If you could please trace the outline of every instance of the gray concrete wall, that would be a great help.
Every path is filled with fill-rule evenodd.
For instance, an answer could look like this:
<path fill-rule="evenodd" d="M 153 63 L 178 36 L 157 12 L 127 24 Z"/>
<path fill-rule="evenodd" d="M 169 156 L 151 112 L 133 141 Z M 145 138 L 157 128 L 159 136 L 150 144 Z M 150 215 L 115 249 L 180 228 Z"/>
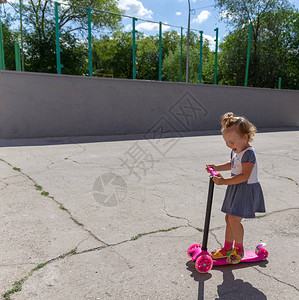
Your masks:
<path fill-rule="evenodd" d="M 216 130 L 220 128 L 219 121 L 223 113 L 230 111 L 245 116 L 259 128 L 299 127 L 299 91 L 204 85 L 193 84 L 97 78 L 4 71 L 0 71 L 0 125 L 2 138 L 25 138 L 34 137 L 112 135 L 143 134 L 148 138 L 160 136 L 166 137 L 171 131 L 183 136 L 185 132 L 195 131 Z"/>

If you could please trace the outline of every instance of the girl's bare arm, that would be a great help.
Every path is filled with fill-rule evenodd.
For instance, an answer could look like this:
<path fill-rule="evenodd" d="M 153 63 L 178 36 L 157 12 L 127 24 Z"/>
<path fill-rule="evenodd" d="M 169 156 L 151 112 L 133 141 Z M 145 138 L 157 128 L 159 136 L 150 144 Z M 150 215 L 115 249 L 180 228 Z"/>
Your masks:
<path fill-rule="evenodd" d="M 224 164 L 216 165 L 214 169 L 216 171 L 226 171 L 231 170 L 231 161 L 225 163 Z"/>

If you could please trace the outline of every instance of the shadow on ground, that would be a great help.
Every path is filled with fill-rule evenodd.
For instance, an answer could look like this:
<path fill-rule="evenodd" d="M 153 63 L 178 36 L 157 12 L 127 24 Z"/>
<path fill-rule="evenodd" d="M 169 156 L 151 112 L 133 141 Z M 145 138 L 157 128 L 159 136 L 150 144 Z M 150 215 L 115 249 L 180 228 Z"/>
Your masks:
<path fill-rule="evenodd" d="M 32 146 L 50 145 L 71 144 L 89 143 L 110 142 L 124 141 L 137 140 L 147 140 L 146 134 L 123 135 L 105 136 L 106 135 L 98 136 L 85 136 L 63 137 L 36 138 L 9 139 L 0 139 L 0 147 L 9 147 Z M 191 137 L 202 136 L 221 135 L 220 127 L 219 130 L 205 131 L 182 132 L 176 133 L 177 132 L 170 133 L 172 132 L 167 133 L 167 137 L 163 137 L 164 139 L 171 138 Z M 259 128 L 259 133 L 268 132 L 296 131 L 299 131 L 299 127 L 287 127 L 285 128 Z"/>
<path fill-rule="evenodd" d="M 240 299 L 245 300 L 263 300 L 268 299 L 263 292 L 253 286 L 248 282 L 244 281 L 240 279 L 235 279 L 233 274 L 233 270 L 238 269 L 244 269 L 254 266 L 264 267 L 265 268 L 268 262 L 267 260 L 264 261 L 249 264 L 245 264 L 222 266 L 216 266 L 212 268 L 215 270 L 220 270 L 223 274 L 223 282 L 217 286 L 218 297 L 215 298 L 215 300 L 236 300 Z M 196 271 L 194 263 L 191 259 L 190 261 L 186 262 L 187 270 L 191 272 L 190 276 L 199 283 L 198 286 L 198 295 L 197 300 L 204 300 L 205 290 L 205 282 L 212 278 L 212 276 L 210 273 L 202 274 Z"/>

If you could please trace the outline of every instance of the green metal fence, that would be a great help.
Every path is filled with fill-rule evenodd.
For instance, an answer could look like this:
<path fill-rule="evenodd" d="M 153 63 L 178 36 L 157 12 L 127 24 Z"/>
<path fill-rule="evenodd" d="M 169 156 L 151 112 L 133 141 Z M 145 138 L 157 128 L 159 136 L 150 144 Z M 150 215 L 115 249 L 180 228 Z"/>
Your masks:
<path fill-rule="evenodd" d="M 91 17 L 92 11 L 96 11 L 113 15 L 117 15 L 122 17 L 130 18 L 132 21 L 132 36 L 133 60 L 132 58 L 133 79 L 137 79 L 137 67 L 136 69 L 138 59 L 137 54 L 136 31 L 136 21 L 144 21 L 150 23 L 154 23 L 159 25 L 159 64 L 158 75 L 159 81 L 162 81 L 162 53 L 163 49 L 162 36 L 162 25 L 168 26 L 172 28 L 179 28 L 181 32 L 181 50 L 180 69 L 180 73 L 179 80 L 182 81 L 183 59 L 182 60 L 183 53 L 182 49 L 183 45 L 183 31 L 187 27 L 178 26 L 150 20 L 128 16 L 127 15 L 114 13 L 85 7 L 76 6 L 77 8 L 84 9 L 88 12 L 88 18 L 87 23 L 88 27 L 89 59 L 89 76 L 93 76 L 92 53 L 92 26 Z M 57 74 L 61 74 L 61 69 L 63 66 L 61 63 L 61 56 L 60 54 L 62 51 L 59 40 L 61 33 L 59 26 L 59 8 L 60 4 L 56 2 L 55 5 L 55 21 L 56 31 L 55 29 L 56 37 L 56 46 Z M 203 41 L 202 31 L 191 29 L 194 32 L 199 32 L 200 34 L 201 46 Z M 217 48 L 215 54 L 215 65 L 217 65 Z M 202 60 L 201 62 L 200 75 L 199 77 L 202 78 Z M 216 39 L 218 44 L 218 34 Z M 200 78 L 199 83 L 203 82 Z M 202 48 L 201 50 L 201 58 L 202 56 Z"/>
<path fill-rule="evenodd" d="M 137 79 L 137 62 L 138 64 L 136 34 L 137 32 L 136 27 L 136 23 L 140 21 L 157 24 L 159 29 L 158 30 L 159 41 L 158 56 L 159 61 L 158 66 L 158 80 L 162 82 L 162 70 L 163 64 L 162 59 L 163 55 L 163 34 L 162 30 L 163 26 L 167 26 L 174 30 L 179 31 L 181 36 L 180 43 L 180 74 L 178 74 L 178 80 L 182 82 L 184 63 L 183 55 L 184 31 L 187 32 L 187 28 L 182 26 L 173 25 L 134 17 L 101 10 L 94 9 L 89 7 L 74 6 L 69 6 L 83 10 L 87 13 L 86 28 L 86 36 L 88 47 L 88 51 L 87 55 L 88 59 L 88 70 L 87 74 L 90 76 L 94 76 L 93 55 L 93 30 L 92 15 L 95 11 L 103 13 L 103 14 L 116 15 L 122 18 L 129 18 L 132 22 L 132 45 L 133 49 L 132 58 L 132 67 L 133 79 Z M 61 46 L 61 39 L 64 33 L 64 28 L 60 26 L 61 14 L 61 3 L 54 2 L 53 10 L 53 15 L 55 19 L 56 66 L 57 74 L 65 73 L 64 68 L 62 54 L 63 50 Z M 19 12 L 20 16 L 20 31 L 21 35 L 20 42 L 15 43 L 15 62 L 16 70 L 21 71 L 26 71 L 24 59 L 23 42 L 22 12 L 22 8 L 25 7 L 20 0 L 20 8 Z M 200 46 L 200 58 L 198 82 L 202 84 L 203 54 L 202 50 L 203 42 L 203 32 L 195 29 L 189 29 L 195 33 L 195 34 L 200 36 L 199 40 Z M 0 13 L 0 69 L 4 71 L 5 67 L 3 40 L 1 17 L 1 10 Z M 215 69 L 214 83 L 217 84 L 217 62 L 218 40 L 218 28 L 216 32 Z"/>
<path fill-rule="evenodd" d="M 158 35 L 159 39 L 158 54 L 158 72 L 157 77 L 159 81 L 163 80 L 162 72 L 163 68 L 163 26 L 167 26 L 180 33 L 180 53 L 178 81 L 182 82 L 183 78 L 183 71 L 185 67 L 185 63 L 183 57 L 184 35 L 184 30 L 187 36 L 187 28 L 182 26 L 173 25 L 146 19 L 138 18 L 126 15 L 92 8 L 73 5 L 69 6 L 84 11 L 87 16 L 85 28 L 85 33 L 80 32 L 79 36 L 85 35 L 87 51 L 86 56 L 88 63 L 84 72 L 85 75 L 94 76 L 95 72 L 93 53 L 93 43 L 95 32 L 92 20 L 93 13 L 98 12 L 105 14 L 117 16 L 122 19 L 127 18 L 131 20 L 132 28 L 131 34 L 132 40 L 132 79 L 138 79 L 138 52 L 136 24 L 141 21 L 144 22 L 153 23 L 158 25 Z M 61 3 L 49 1 L 53 4 L 53 17 L 55 22 L 56 64 L 56 69 L 57 74 L 68 73 L 64 68 L 62 52 L 63 54 L 61 39 L 66 29 L 60 27 L 61 13 Z M 24 52 L 23 15 L 23 9 L 27 7 L 22 4 L 22 0 L 19 0 L 17 13 L 19 18 L 19 37 L 14 43 L 15 69 L 18 71 L 26 71 Z M 5 52 L 5 44 L 2 27 L 3 23 L 2 21 L 6 16 L 5 5 L 10 4 L 5 1 L 0 1 L 0 70 L 6 70 L 5 55 L 9 54 Z M 203 83 L 203 31 L 190 28 L 198 36 L 199 48 L 198 84 Z M 248 86 L 248 77 L 250 62 L 252 31 L 252 23 L 250 23 L 248 35 L 248 42 L 246 66 L 244 86 Z M 215 32 L 216 36 L 215 41 L 215 45 L 214 80 L 214 84 L 217 84 L 218 50 L 218 39 L 219 31 L 216 27 Z M 278 89 L 281 89 L 282 78 L 278 78 Z M 110 73 L 109 77 L 114 77 Z"/>
<path fill-rule="evenodd" d="M 2 28 L 1 13 L 0 11 L 0 13 L 0 70 L 5 70 L 4 51 L 3 40 Z"/>

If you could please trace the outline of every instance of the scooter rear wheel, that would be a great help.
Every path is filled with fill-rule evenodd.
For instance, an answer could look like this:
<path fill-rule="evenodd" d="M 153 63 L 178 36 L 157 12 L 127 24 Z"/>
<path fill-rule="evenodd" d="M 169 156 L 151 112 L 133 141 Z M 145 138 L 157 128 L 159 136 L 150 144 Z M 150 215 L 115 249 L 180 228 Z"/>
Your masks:
<path fill-rule="evenodd" d="M 264 243 L 260 243 L 260 244 L 256 246 L 255 253 L 258 255 L 263 255 L 264 257 L 265 260 L 268 256 L 268 252 L 265 248 L 266 244 Z"/>
<path fill-rule="evenodd" d="M 264 257 L 265 260 L 268 256 L 268 252 L 265 248 L 261 248 L 263 249 L 260 249 L 259 254 L 262 254 Z"/>
<path fill-rule="evenodd" d="M 206 273 L 211 269 L 213 265 L 213 261 L 211 257 L 208 255 L 202 255 L 196 260 L 195 265 L 195 267 L 198 272 L 202 273 Z"/>

